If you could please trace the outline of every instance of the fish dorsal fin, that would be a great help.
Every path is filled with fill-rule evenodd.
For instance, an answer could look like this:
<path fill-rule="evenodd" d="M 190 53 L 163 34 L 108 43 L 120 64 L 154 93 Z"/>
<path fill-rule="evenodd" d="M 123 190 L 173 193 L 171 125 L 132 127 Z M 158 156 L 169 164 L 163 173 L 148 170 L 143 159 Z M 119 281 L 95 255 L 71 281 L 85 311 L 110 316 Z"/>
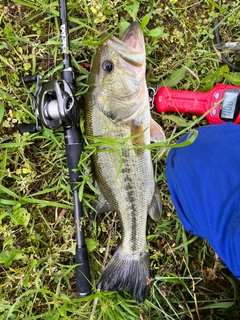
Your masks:
<path fill-rule="evenodd" d="M 153 196 L 151 202 L 149 206 L 149 208 L 148 212 L 151 218 L 155 221 L 156 221 L 160 218 L 162 210 L 162 205 L 160 197 L 159 190 L 156 184 L 155 183 L 155 188 Z"/>
<path fill-rule="evenodd" d="M 160 125 L 155 121 L 151 118 L 150 121 L 150 138 L 152 142 L 162 142 L 166 140 L 164 132 Z"/>

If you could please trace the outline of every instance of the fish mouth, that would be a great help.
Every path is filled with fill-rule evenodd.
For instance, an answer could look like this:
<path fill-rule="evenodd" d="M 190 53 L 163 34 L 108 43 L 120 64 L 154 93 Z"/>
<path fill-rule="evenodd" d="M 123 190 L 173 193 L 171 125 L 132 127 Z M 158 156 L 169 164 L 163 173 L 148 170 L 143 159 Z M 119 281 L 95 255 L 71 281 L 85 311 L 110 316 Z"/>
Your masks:
<path fill-rule="evenodd" d="M 143 34 L 139 24 L 137 22 L 133 22 L 125 31 L 123 35 L 121 40 L 120 40 L 113 36 L 107 41 L 109 46 L 114 50 L 118 52 L 121 57 L 126 61 L 134 65 L 135 66 L 141 66 L 145 65 L 145 46 Z"/>
<path fill-rule="evenodd" d="M 143 38 L 142 31 L 139 24 L 136 22 L 134 22 L 126 29 L 123 35 L 121 40 L 122 42 L 140 52 L 141 52 L 143 48 L 142 47 L 144 46 L 144 42 Z"/>

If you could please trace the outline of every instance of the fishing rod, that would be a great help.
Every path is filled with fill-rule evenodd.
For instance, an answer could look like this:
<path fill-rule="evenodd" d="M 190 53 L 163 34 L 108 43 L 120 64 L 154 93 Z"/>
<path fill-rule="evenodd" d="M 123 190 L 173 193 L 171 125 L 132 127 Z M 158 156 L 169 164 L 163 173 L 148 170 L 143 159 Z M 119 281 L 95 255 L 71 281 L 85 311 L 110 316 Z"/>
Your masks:
<path fill-rule="evenodd" d="M 79 264 L 76 268 L 76 289 L 79 296 L 82 297 L 87 296 L 91 291 L 90 272 L 87 249 L 84 236 L 84 229 L 82 221 L 83 215 L 83 208 L 78 196 L 80 177 L 80 171 L 77 169 L 83 148 L 82 135 L 78 125 L 79 119 L 79 106 L 75 98 L 76 88 L 75 77 L 74 72 L 71 66 L 70 55 L 70 43 L 68 33 L 67 6 L 65 0 L 59 0 L 60 25 L 61 35 L 63 63 L 62 79 L 49 81 L 43 84 L 42 77 L 38 74 L 31 76 L 26 76 L 22 78 L 25 83 L 35 82 L 37 86 L 33 95 L 33 106 L 36 122 L 33 124 L 22 124 L 19 130 L 22 135 L 25 132 L 33 133 L 42 130 L 43 126 L 50 129 L 54 129 L 62 126 L 64 133 L 66 155 L 70 179 L 70 186 L 73 194 L 74 212 L 76 239 L 76 264 Z"/>

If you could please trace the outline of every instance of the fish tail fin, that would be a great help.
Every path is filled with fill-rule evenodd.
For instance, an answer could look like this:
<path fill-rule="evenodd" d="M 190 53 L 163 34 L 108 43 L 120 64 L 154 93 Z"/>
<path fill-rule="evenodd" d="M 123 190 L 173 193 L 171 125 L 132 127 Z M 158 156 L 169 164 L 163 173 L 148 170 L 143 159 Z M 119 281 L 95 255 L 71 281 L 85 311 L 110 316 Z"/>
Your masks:
<path fill-rule="evenodd" d="M 146 252 L 146 254 L 131 256 L 121 254 L 121 248 L 118 248 L 112 258 L 103 270 L 101 278 L 98 285 L 98 288 L 104 291 L 128 291 L 132 298 L 141 304 L 145 299 L 148 287 L 147 282 L 148 277 L 149 279 L 150 273 L 149 256 Z"/>

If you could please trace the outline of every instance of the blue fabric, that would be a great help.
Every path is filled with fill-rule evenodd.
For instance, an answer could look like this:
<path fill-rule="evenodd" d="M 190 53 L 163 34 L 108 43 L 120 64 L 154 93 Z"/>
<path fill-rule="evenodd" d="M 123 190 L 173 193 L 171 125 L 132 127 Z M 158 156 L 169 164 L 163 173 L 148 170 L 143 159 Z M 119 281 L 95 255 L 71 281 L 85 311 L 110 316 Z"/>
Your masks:
<path fill-rule="evenodd" d="M 205 126 L 198 129 L 198 138 L 189 146 L 171 150 L 168 156 L 166 166 L 166 172 L 169 189 L 175 207 L 181 221 L 187 231 L 193 234 L 206 239 L 215 251 L 225 263 L 231 272 L 240 280 L 240 125 L 228 124 L 215 125 Z M 187 140 L 185 135 L 178 141 L 181 142 Z"/>

